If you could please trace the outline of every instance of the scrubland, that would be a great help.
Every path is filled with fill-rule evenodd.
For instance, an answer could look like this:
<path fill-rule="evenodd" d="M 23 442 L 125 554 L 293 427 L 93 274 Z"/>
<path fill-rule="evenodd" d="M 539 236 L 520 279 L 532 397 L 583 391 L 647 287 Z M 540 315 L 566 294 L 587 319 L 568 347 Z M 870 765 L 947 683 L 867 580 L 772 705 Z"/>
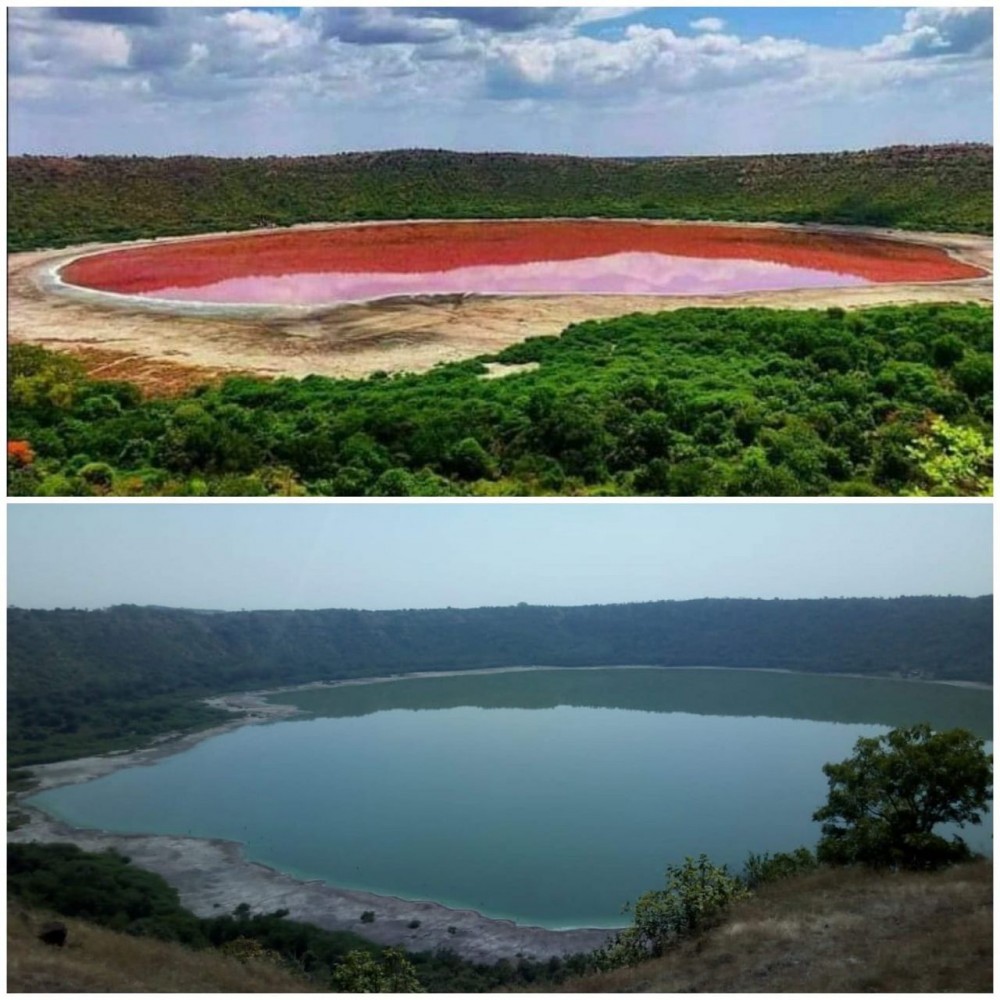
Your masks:
<path fill-rule="evenodd" d="M 876 874 L 863 869 L 826 869 L 763 886 L 752 899 L 734 906 L 715 927 L 668 950 L 660 959 L 606 973 L 567 980 L 555 989 L 567 992 L 749 992 L 753 993 L 984 992 L 992 991 L 992 862 L 978 862 L 935 873 Z"/>

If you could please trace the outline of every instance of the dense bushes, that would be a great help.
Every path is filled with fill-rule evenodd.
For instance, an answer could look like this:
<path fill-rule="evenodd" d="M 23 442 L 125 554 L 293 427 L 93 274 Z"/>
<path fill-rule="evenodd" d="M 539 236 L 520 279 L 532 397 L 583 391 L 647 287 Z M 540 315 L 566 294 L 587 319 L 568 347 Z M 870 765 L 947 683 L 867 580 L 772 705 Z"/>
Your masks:
<path fill-rule="evenodd" d="M 852 153 L 759 156 L 614 159 L 411 150 L 318 157 L 246 159 L 22 156 L 8 159 L 8 248 L 13 251 L 99 240 L 108 241 L 319 221 L 416 218 L 617 217 L 823 222 L 980 232 L 992 232 L 992 148 L 986 144 L 891 148 Z"/>
<path fill-rule="evenodd" d="M 753 890 L 762 885 L 800 874 L 815 870 L 819 863 L 814 853 L 806 847 L 800 847 L 790 852 L 782 852 L 757 854 L 749 853 L 740 879 L 749 890 Z"/>
<path fill-rule="evenodd" d="M 535 361 L 539 369 L 485 381 L 481 359 L 442 366 L 429 373 L 355 380 L 234 378 L 174 400 L 141 401 L 133 386 L 87 380 L 72 360 L 19 344 L 10 349 L 9 436 L 20 451 L 8 453 L 9 491 L 16 495 L 250 495 L 307 493 L 321 495 L 900 495 L 978 495 L 992 489 L 992 310 L 971 304 L 875 308 L 856 312 L 690 309 L 573 325 L 560 337 L 538 337 L 508 348 L 491 360 L 513 364 Z"/>

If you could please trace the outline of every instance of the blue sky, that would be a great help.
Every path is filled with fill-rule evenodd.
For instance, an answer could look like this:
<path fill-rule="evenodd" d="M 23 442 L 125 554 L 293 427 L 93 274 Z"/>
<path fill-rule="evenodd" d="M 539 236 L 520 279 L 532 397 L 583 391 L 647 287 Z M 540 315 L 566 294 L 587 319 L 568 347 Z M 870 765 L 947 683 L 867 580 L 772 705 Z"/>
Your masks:
<path fill-rule="evenodd" d="M 707 18 L 723 19 L 725 31 L 747 39 L 754 39 L 766 35 L 777 37 L 795 37 L 804 41 L 837 48 L 850 48 L 877 43 L 885 36 L 899 31 L 908 7 L 726 7 L 664 7 L 642 9 L 619 17 L 583 26 L 581 33 L 594 37 L 619 38 L 629 24 L 643 24 L 658 28 L 669 28 L 682 34 L 694 34 L 690 24 Z"/>
<path fill-rule="evenodd" d="M 458 607 L 528 603 L 565 605 L 708 597 L 799 597 L 946 594 L 978 595 L 992 592 L 991 505 L 956 503 L 841 504 L 483 503 L 467 504 L 34 504 L 8 504 L 8 602 L 23 607 L 100 607 L 120 603 L 157 604 L 218 609 L 351 607 L 355 608 Z"/>
<path fill-rule="evenodd" d="M 352 150 L 417 147 L 610 155 L 669 155 L 840 150 L 906 143 L 992 141 L 992 8 L 641 7 L 272 7 L 56 8 L 15 6 L 8 13 L 9 152 L 252 155 L 325 153 Z"/>

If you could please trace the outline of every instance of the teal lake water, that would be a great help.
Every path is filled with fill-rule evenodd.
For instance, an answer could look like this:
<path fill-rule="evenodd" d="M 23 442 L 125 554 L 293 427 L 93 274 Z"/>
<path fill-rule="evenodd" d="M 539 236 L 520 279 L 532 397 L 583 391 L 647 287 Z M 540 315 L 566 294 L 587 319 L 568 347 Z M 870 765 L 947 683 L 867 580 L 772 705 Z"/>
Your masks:
<path fill-rule="evenodd" d="M 822 763 L 847 758 L 857 737 L 925 720 L 940 728 L 962 726 L 992 740 L 992 692 L 939 685 L 728 670 L 555 670 L 415 679 L 299 692 L 271 698 L 312 713 L 289 721 L 240 728 L 155 763 L 33 796 L 32 803 L 70 824 L 125 833 L 166 833 L 240 841 L 248 857 L 299 877 L 413 899 L 426 899 L 550 927 L 623 925 L 622 904 L 661 884 L 665 864 L 703 852 L 738 869 L 748 853 L 815 845 L 819 827 L 809 817 L 826 799 Z M 972 847 L 991 851 L 990 822 L 962 832 Z"/>

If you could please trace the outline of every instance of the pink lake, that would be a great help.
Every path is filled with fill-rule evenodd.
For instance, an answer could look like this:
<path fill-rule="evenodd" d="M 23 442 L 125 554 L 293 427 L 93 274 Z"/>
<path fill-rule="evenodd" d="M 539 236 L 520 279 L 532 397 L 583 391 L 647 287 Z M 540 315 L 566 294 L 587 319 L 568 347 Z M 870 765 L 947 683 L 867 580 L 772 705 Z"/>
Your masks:
<path fill-rule="evenodd" d="M 397 272 L 341 272 L 333 271 L 248 275 L 199 284 L 162 287 L 138 293 L 144 297 L 169 300 L 237 304 L 313 305 L 390 297 L 447 294 L 501 294 L 505 295 L 560 294 L 704 295 L 814 287 L 855 286 L 872 283 L 859 275 L 749 259 L 707 259 L 648 252 L 624 252 L 576 259 L 468 266 L 439 271 Z"/>

